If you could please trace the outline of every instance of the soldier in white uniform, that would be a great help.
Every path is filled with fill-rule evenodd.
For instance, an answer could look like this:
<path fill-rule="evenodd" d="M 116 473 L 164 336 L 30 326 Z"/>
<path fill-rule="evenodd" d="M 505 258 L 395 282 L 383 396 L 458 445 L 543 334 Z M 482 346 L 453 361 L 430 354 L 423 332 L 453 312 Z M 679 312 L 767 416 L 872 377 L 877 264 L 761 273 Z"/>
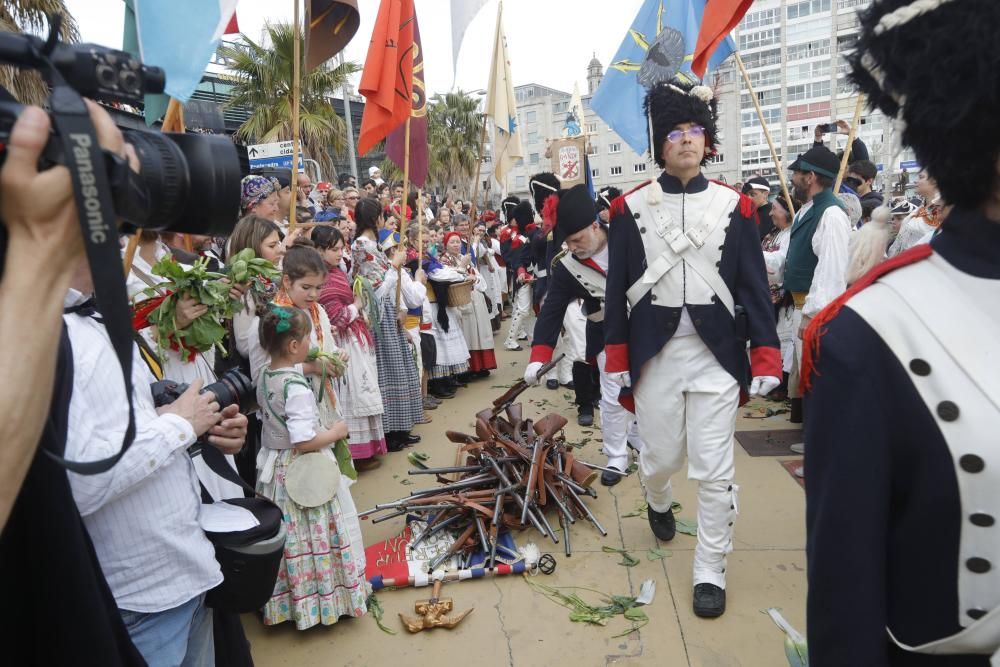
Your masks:
<path fill-rule="evenodd" d="M 1000 56 L 995 43 L 1000 27 L 1000 4 L 993 0 L 882 0 L 861 14 L 862 34 L 851 61 L 852 79 L 871 104 L 906 127 L 903 137 L 936 182 L 950 210 L 933 240 L 885 261 L 816 317 L 806 331 L 803 370 L 805 396 L 808 587 L 808 638 L 811 667 L 878 666 L 956 667 L 997 665 L 1000 660 L 1000 451 L 1000 129 Z"/>
<path fill-rule="evenodd" d="M 675 531 L 670 480 L 688 458 L 688 476 L 698 481 L 698 541 L 694 562 L 693 612 L 702 617 L 717 617 L 725 611 L 726 555 L 730 550 L 737 504 L 733 453 L 736 413 L 742 394 L 765 394 L 780 384 L 782 370 L 774 313 L 751 200 L 725 186 L 707 181 L 700 166 L 714 153 L 717 138 L 715 101 L 710 88 L 679 83 L 659 83 L 651 89 L 645 101 L 651 124 L 651 150 L 664 174 L 615 201 L 612 206 L 606 304 L 606 372 L 623 388 L 618 401 L 635 411 L 644 445 L 639 470 L 645 485 L 650 527 L 659 540 L 671 540 Z"/>

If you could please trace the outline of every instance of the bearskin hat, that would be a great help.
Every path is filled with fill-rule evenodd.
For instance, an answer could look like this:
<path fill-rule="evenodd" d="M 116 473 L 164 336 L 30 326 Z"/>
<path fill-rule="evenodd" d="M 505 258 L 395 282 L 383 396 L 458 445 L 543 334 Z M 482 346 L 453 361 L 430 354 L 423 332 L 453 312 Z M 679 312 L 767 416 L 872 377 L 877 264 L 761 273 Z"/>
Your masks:
<path fill-rule="evenodd" d="M 610 209 L 611 203 L 622 194 L 621 190 L 612 186 L 604 189 L 599 192 L 595 202 L 595 204 L 597 211 L 608 209 Z"/>
<path fill-rule="evenodd" d="M 860 14 L 862 30 L 857 47 L 849 59 L 852 69 L 850 80 L 867 96 L 870 104 L 896 120 L 898 134 L 902 129 L 902 142 L 914 149 L 917 159 L 936 181 L 946 202 L 965 208 L 978 208 L 990 195 L 996 181 L 997 162 L 1000 151 L 1000 53 L 995 43 L 1000 30 L 1000 4 L 995 0 L 921 0 L 880 0 Z"/>
<path fill-rule="evenodd" d="M 534 223 L 534 212 L 531 205 L 528 201 L 524 200 L 519 202 L 513 210 L 512 216 L 514 221 L 517 223 L 521 230 L 523 230 L 530 224 Z"/>
<path fill-rule="evenodd" d="M 557 194 L 561 188 L 561 183 L 558 177 L 554 173 L 548 172 L 541 172 L 530 177 L 529 184 L 529 190 L 531 191 L 535 209 L 540 215 L 544 208 L 545 201 L 549 196 Z"/>
<path fill-rule="evenodd" d="M 661 82 L 649 89 L 644 102 L 644 111 L 651 117 L 653 145 L 651 151 L 660 169 L 665 167 L 661 150 L 668 134 L 681 123 L 696 123 L 706 129 L 705 145 L 714 153 L 716 148 L 717 130 L 717 101 L 711 88 L 674 79 L 670 82 Z M 701 163 L 707 162 L 707 155 Z"/>

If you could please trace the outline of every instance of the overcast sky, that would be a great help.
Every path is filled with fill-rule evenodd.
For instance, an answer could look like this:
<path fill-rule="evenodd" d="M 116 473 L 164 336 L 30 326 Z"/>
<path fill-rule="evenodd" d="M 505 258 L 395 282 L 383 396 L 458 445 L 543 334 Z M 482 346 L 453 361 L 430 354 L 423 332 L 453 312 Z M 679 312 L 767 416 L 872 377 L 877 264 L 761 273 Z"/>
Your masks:
<path fill-rule="evenodd" d="M 586 94 L 586 67 L 594 52 L 605 67 L 612 58 L 643 0 L 561 0 L 504 0 L 504 24 L 515 85 L 537 83 L 569 92 L 578 81 L 582 93 Z M 449 0 L 415 0 L 425 55 L 426 82 L 431 93 L 445 92 L 451 88 L 453 73 Z M 465 34 L 457 70 L 457 86 L 465 90 L 485 89 L 488 81 L 498 0 L 489 0 L 476 17 Z M 66 4 L 79 23 L 82 40 L 120 48 L 124 5 L 123 0 L 66 0 Z M 266 21 L 291 21 L 293 4 L 290 0 L 240 0 L 237 13 L 241 31 L 257 40 Z M 346 58 L 363 65 L 379 4 L 379 0 L 359 0 L 361 23 L 359 30 L 345 52 Z"/>

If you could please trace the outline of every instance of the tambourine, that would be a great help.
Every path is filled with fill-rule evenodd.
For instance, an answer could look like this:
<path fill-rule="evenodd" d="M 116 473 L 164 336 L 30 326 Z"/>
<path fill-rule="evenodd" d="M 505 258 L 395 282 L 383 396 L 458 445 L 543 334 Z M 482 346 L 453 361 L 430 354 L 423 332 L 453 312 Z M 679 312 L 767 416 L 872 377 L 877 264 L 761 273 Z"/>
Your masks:
<path fill-rule="evenodd" d="M 308 508 L 318 507 L 327 503 L 335 496 L 339 488 L 341 472 L 337 463 L 333 458 L 319 452 L 309 452 L 296 457 L 288 466 L 285 473 L 285 486 L 288 497 L 300 506 Z"/>

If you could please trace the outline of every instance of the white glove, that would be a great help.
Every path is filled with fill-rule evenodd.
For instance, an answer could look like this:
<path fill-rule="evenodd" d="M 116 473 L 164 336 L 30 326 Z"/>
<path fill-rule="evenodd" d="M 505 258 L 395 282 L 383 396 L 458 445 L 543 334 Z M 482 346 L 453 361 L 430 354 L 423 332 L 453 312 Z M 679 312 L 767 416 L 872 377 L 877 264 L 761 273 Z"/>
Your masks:
<path fill-rule="evenodd" d="M 782 383 L 779 378 L 771 376 L 758 376 L 753 377 L 749 392 L 751 396 L 765 396 Z"/>
<path fill-rule="evenodd" d="M 537 385 L 541 382 L 537 372 L 545 365 L 540 362 L 530 362 L 524 373 L 524 380 L 527 384 L 532 386 Z"/>
<path fill-rule="evenodd" d="M 609 373 L 608 375 L 609 379 L 620 387 L 625 388 L 631 387 L 630 371 L 623 371 L 625 372 Z"/>

